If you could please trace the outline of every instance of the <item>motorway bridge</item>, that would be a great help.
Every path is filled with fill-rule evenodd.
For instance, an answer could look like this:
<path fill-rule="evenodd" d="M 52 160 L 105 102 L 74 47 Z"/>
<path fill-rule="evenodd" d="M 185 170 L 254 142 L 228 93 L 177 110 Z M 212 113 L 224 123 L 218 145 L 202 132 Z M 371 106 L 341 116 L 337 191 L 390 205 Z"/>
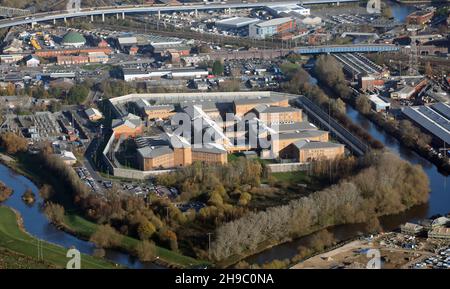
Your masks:
<path fill-rule="evenodd" d="M 370 150 L 369 146 L 351 133 L 335 120 L 326 113 L 318 106 L 306 97 L 305 96 L 301 96 L 296 100 L 296 104 L 299 105 L 308 116 L 308 120 L 309 119 L 317 123 L 322 127 L 328 130 L 333 136 L 347 147 L 354 155 L 358 156 L 362 156 Z"/>
<path fill-rule="evenodd" d="M 125 14 L 134 13 L 162 13 L 182 11 L 220 10 L 233 9 L 256 8 L 261 8 L 273 5 L 281 6 L 285 5 L 302 3 L 303 5 L 343 3 L 357 2 L 360 0 L 306 0 L 304 1 L 284 1 L 276 2 L 266 1 L 254 3 L 225 3 L 203 4 L 192 4 L 186 3 L 182 5 L 145 5 L 123 6 L 84 8 L 77 11 L 54 11 L 34 14 L 20 17 L 8 18 L 0 20 L 0 28 L 6 28 L 26 24 L 31 24 L 33 25 L 40 22 L 55 21 L 59 19 L 65 20 L 69 18 L 82 17 L 91 17 L 92 21 L 94 16 L 101 16 L 104 21 L 106 15 L 116 14 L 118 19 L 120 16 L 125 19 Z"/>
<path fill-rule="evenodd" d="M 360 52 L 358 53 L 381 52 L 388 52 L 399 51 L 400 47 L 395 45 L 379 44 L 359 44 L 355 45 L 330 45 L 320 46 L 302 47 L 292 50 L 299 54 L 319 54 L 340 53 L 353 53 Z"/>

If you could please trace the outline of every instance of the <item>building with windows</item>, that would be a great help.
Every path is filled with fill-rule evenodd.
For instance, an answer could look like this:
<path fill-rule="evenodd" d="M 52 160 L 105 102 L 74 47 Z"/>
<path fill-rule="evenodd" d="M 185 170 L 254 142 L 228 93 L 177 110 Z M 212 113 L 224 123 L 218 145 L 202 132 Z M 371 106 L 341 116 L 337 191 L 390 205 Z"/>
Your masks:
<path fill-rule="evenodd" d="M 434 15 L 434 11 L 428 11 L 424 10 L 426 11 L 416 11 L 407 16 L 406 20 L 407 24 L 418 25 L 422 25 L 428 22 L 432 19 Z"/>
<path fill-rule="evenodd" d="M 57 57 L 57 64 L 60 65 L 76 65 L 89 63 L 89 59 L 87 56 L 79 55 L 60 55 L 58 56 Z"/>
<path fill-rule="evenodd" d="M 101 112 L 95 108 L 90 108 L 86 110 L 85 109 L 85 113 L 89 120 L 92 121 L 97 121 L 103 118 L 103 116 Z"/>
<path fill-rule="evenodd" d="M 27 67 L 38 67 L 40 65 L 40 61 L 38 57 L 34 55 L 30 55 L 30 56 L 26 58 L 25 62 L 26 62 Z"/>
<path fill-rule="evenodd" d="M 302 140 L 292 143 L 292 154 L 291 158 L 303 163 L 310 162 L 315 160 L 328 159 L 333 159 L 337 157 L 344 156 L 345 150 L 345 146 L 339 143 L 325 142 L 316 141 Z"/>
<path fill-rule="evenodd" d="M 301 122 L 302 120 L 302 111 L 299 109 L 290 106 L 286 107 L 273 106 L 263 105 L 258 105 L 254 110 L 258 118 L 259 119 L 269 125 L 274 124 L 286 123 Z"/>
<path fill-rule="evenodd" d="M 116 139 L 123 138 L 128 138 L 132 137 L 133 138 L 141 134 L 142 134 L 143 128 L 143 123 L 140 117 L 132 114 L 131 113 L 121 119 L 114 119 L 112 122 L 112 130 L 114 131 Z"/>
<path fill-rule="evenodd" d="M 290 17 L 285 17 L 281 18 L 277 18 L 266 21 L 253 24 L 249 26 L 249 38 L 264 39 L 273 36 L 277 34 L 291 31 L 296 28 L 296 22 L 294 18 Z"/>

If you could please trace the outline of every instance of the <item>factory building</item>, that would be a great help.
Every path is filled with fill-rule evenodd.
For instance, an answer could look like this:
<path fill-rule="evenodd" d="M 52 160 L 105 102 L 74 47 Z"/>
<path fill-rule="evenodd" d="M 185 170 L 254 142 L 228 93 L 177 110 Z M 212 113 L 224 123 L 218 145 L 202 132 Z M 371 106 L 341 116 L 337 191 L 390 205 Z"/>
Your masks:
<path fill-rule="evenodd" d="M 373 110 L 377 111 L 375 112 L 380 112 L 389 110 L 390 106 L 390 103 L 383 100 L 382 98 L 375 94 L 372 94 L 368 96 L 368 98 L 371 104 Z"/>
<path fill-rule="evenodd" d="M 242 28 L 247 27 L 252 24 L 260 22 L 260 20 L 256 18 L 244 17 L 231 17 L 233 18 L 229 18 L 221 20 L 215 22 L 215 24 L 218 29 L 225 30 L 239 29 Z"/>
<path fill-rule="evenodd" d="M 450 107 L 446 104 L 442 103 L 442 104 L 432 106 L 428 106 L 408 107 L 404 108 L 402 112 L 404 116 L 411 120 L 418 126 L 428 133 L 433 136 L 433 141 L 437 146 L 442 147 L 449 147 L 450 143 Z"/>
<path fill-rule="evenodd" d="M 249 28 L 249 38 L 264 39 L 273 36 L 280 33 L 289 32 L 296 28 L 296 22 L 294 18 L 290 17 L 286 17 L 282 18 L 278 18 L 250 25 Z"/>

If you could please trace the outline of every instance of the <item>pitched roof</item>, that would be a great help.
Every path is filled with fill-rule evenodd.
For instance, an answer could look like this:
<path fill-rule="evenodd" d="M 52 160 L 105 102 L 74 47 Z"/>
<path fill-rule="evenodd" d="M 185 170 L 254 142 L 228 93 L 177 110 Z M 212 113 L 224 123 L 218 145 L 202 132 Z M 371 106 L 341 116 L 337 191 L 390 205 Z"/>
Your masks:
<path fill-rule="evenodd" d="M 147 146 L 137 150 L 140 155 L 144 158 L 155 158 L 164 155 L 173 153 L 173 151 L 169 146 L 151 147 Z"/>

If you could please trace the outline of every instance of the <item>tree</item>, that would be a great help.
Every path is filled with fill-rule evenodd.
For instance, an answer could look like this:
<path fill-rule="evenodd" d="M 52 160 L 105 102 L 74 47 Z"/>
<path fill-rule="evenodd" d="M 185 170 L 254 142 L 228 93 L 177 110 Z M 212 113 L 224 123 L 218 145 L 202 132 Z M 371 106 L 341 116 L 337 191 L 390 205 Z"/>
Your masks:
<path fill-rule="evenodd" d="M 208 204 L 213 205 L 218 207 L 223 205 L 223 199 L 219 192 L 215 191 L 213 191 L 210 196 L 209 201 L 208 199 Z"/>
<path fill-rule="evenodd" d="M 140 239 L 142 240 L 146 240 L 150 239 L 155 232 L 156 230 L 155 226 L 148 220 L 144 218 L 143 218 L 138 227 L 138 234 Z"/>
<path fill-rule="evenodd" d="M 140 261 L 146 262 L 150 262 L 154 260 L 156 255 L 156 248 L 155 244 L 146 240 L 139 242 L 136 246 L 135 250 L 138 257 Z"/>
<path fill-rule="evenodd" d="M 98 248 L 107 248 L 116 247 L 121 244 L 122 237 L 117 231 L 108 224 L 104 225 L 99 225 L 97 229 L 90 239 L 90 242 L 94 243 Z"/>
<path fill-rule="evenodd" d="M 12 189 L 8 188 L 5 184 L 0 181 L 0 203 L 5 201 L 12 195 L 13 191 Z"/>
<path fill-rule="evenodd" d="M 368 114 L 371 110 L 371 105 L 369 100 L 367 96 L 363 95 L 359 95 L 361 96 L 358 96 L 355 103 L 357 108 L 360 112 L 364 114 Z"/>
<path fill-rule="evenodd" d="M 49 199 L 52 196 L 53 192 L 52 188 L 49 185 L 45 184 L 40 188 L 39 193 L 39 195 L 45 200 Z"/>
<path fill-rule="evenodd" d="M 69 91 L 67 95 L 67 99 L 66 100 L 68 104 L 80 104 L 85 101 L 89 93 L 89 88 L 84 85 L 74 85 Z"/>
<path fill-rule="evenodd" d="M 27 151 L 28 147 L 28 141 L 24 138 L 15 134 L 15 133 L 11 132 L 7 132 L 0 135 L 0 147 L 6 148 L 5 149 L 8 154 L 15 154 L 19 152 L 22 152 Z"/>
<path fill-rule="evenodd" d="M 252 197 L 249 193 L 245 192 L 241 194 L 239 200 L 239 205 L 244 206 L 246 206 L 250 201 Z"/>
<path fill-rule="evenodd" d="M 219 60 L 215 60 L 217 61 L 214 61 L 212 69 L 212 73 L 215 75 L 223 75 L 224 70 L 224 66 L 222 62 Z"/>
<path fill-rule="evenodd" d="M 47 217 L 50 221 L 51 222 L 57 225 L 62 225 L 64 222 L 64 216 L 65 212 L 64 207 L 58 204 L 50 202 L 46 204 L 44 208 L 44 212 Z"/>

